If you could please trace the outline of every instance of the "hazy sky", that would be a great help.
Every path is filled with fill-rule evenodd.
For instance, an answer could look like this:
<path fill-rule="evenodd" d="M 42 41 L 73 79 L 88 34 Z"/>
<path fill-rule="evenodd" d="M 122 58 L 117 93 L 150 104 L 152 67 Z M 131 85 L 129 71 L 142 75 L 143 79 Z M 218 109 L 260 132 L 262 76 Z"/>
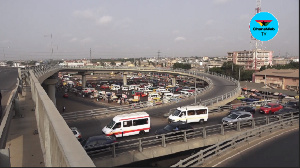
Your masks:
<path fill-rule="evenodd" d="M 256 0 L 105 0 L 0 0 L 0 60 L 32 59 L 61 58 L 89 58 L 91 49 L 93 58 L 153 57 L 160 51 L 160 56 L 165 57 L 208 56 L 226 56 L 228 51 L 250 50 L 251 46 L 250 39 L 249 23 L 255 12 Z M 299 0 L 261 0 L 262 12 L 271 12 L 279 21 L 279 32 L 273 39 L 264 43 L 265 49 L 274 51 L 274 55 L 282 55 L 299 56 Z"/>

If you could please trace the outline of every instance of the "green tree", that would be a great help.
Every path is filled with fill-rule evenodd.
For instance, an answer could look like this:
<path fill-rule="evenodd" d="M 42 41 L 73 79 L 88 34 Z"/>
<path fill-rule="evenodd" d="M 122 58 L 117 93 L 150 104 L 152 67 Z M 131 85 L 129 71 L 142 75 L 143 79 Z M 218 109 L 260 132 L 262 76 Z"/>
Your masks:
<path fill-rule="evenodd" d="M 14 62 L 12 61 L 7 61 L 6 64 L 9 64 L 7 65 L 12 66 Z"/>
<path fill-rule="evenodd" d="M 213 72 L 221 74 L 235 78 L 237 80 L 238 80 L 240 75 L 240 81 L 246 80 L 251 81 L 252 79 L 252 74 L 256 71 L 250 70 L 245 70 L 244 67 L 236 65 L 231 62 L 224 62 L 222 66 L 220 67 L 216 67 L 208 69 L 210 70 L 208 71 Z"/>
<path fill-rule="evenodd" d="M 267 68 L 264 64 L 263 67 L 262 65 L 259 71 L 262 71 L 266 69 Z"/>
<path fill-rule="evenodd" d="M 173 69 L 191 69 L 191 64 L 186 64 L 188 63 L 183 64 L 185 63 L 174 63 L 173 65 Z"/>

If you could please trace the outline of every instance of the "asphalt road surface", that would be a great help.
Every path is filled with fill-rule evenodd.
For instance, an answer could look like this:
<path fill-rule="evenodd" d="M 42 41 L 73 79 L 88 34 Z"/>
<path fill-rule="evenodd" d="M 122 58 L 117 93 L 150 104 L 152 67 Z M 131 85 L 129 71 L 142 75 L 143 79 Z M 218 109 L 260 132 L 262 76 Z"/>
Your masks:
<path fill-rule="evenodd" d="M 252 148 L 225 162 L 221 164 L 217 165 L 217 167 L 299 167 L 299 129 L 295 129 L 297 130 L 292 131 L 281 136 L 276 137 L 269 140 L 261 144 L 256 147 Z"/>

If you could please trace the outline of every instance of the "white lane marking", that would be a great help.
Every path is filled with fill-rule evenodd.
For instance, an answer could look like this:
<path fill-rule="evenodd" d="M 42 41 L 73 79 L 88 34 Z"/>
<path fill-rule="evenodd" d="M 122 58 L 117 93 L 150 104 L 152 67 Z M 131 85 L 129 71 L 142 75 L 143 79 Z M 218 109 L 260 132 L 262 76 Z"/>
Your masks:
<path fill-rule="evenodd" d="M 213 167 L 215 167 L 227 160 L 228 160 L 241 153 L 260 144 L 275 137 L 279 136 L 285 133 L 292 131 L 296 129 L 300 129 L 298 128 L 294 128 L 294 129 L 287 131 L 281 133 L 271 137 L 262 141 L 261 141 L 258 143 L 243 150 L 225 159 L 212 166 Z"/>

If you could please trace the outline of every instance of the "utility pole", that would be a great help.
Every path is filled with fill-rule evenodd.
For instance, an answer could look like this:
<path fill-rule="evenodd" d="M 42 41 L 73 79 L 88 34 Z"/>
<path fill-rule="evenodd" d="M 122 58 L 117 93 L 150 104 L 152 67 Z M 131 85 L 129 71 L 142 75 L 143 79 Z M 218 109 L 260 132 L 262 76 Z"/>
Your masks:
<path fill-rule="evenodd" d="M 196 90 L 197 92 L 196 85 L 196 77 L 195 79 L 195 92 L 194 90 L 195 96 L 195 106 L 197 101 L 196 98 Z"/>
<path fill-rule="evenodd" d="M 90 64 L 91 62 L 91 47 L 90 49 Z"/>
<path fill-rule="evenodd" d="M 53 49 L 52 42 L 53 44 L 52 39 L 52 33 L 49 35 L 44 35 L 44 37 L 46 37 L 50 36 L 51 40 L 51 59 L 53 54 Z M 58 45 L 57 48 L 58 50 Z"/>
<path fill-rule="evenodd" d="M 7 47 L 0 47 L 1 48 L 3 49 L 4 61 L 6 58 L 6 57 L 4 49 L 7 48 L 11 48 L 9 46 Z"/>
<path fill-rule="evenodd" d="M 253 70 L 253 67 L 256 72 L 257 64 L 257 59 L 258 51 L 257 53 L 258 48 L 260 49 L 264 48 L 261 46 L 263 45 L 263 41 L 260 41 L 255 38 L 251 35 L 252 45 L 252 51 L 255 50 L 254 53 L 254 68 L 252 64 L 252 68 Z M 256 14 L 261 12 L 261 0 L 256 0 L 256 4 L 255 13 Z M 253 41 L 255 46 L 253 46 L 253 42 L 252 44 Z"/>
<path fill-rule="evenodd" d="M 158 53 L 157 65 L 158 65 L 159 59 L 160 51 L 156 52 Z"/>
<path fill-rule="evenodd" d="M 156 52 L 158 53 L 158 61 L 159 59 L 160 51 Z"/>
<path fill-rule="evenodd" d="M 240 66 L 239 69 L 239 76 L 238 81 L 240 81 Z"/>

